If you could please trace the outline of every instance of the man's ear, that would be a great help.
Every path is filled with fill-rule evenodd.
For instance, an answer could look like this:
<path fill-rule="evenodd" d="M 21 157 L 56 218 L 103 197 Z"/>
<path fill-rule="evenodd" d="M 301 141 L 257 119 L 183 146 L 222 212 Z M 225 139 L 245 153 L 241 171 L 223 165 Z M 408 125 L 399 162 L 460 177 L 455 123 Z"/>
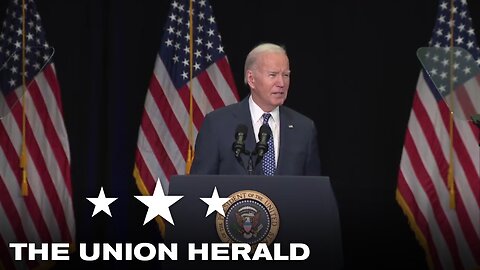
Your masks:
<path fill-rule="evenodd" d="M 254 82 L 254 80 L 253 71 L 251 70 L 247 70 L 247 82 L 250 87 L 252 87 Z"/>

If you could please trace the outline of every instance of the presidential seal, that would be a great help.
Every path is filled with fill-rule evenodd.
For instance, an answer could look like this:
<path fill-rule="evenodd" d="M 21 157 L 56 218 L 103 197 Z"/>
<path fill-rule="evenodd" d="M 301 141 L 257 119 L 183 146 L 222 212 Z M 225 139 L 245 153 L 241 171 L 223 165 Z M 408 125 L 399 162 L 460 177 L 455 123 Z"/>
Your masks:
<path fill-rule="evenodd" d="M 223 205 L 225 217 L 217 213 L 216 220 L 216 227 L 218 235 L 223 242 L 232 243 L 247 243 L 254 247 L 259 243 L 266 243 L 270 245 L 277 235 L 280 221 L 279 214 L 275 205 L 267 196 L 259 192 L 251 190 L 242 190 L 227 196 L 231 199 Z"/>

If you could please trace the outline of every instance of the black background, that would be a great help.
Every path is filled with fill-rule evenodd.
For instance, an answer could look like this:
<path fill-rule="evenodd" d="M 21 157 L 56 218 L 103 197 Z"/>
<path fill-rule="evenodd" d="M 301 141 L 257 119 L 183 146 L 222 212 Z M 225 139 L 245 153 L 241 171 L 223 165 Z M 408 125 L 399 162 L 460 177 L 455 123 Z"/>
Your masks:
<path fill-rule="evenodd" d="M 290 92 L 286 104 L 314 119 L 319 131 L 323 174 L 331 177 L 340 211 L 346 269 L 427 269 L 425 256 L 395 199 L 396 180 L 405 131 L 417 80 L 421 66 L 415 54 L 419 47 L 428 46 L 435 19 L 437 0 L 378 1 L 318 1 L 255 0 L 231 1 L 210 0 L 241 99 L 249 93 L 243 84 L 243 67 L 245 56 L 254 45 L 264 41 L 276 42 L 286 46 L 292 71 Z M 136 143 L 146 92 L 153 69 L 170 0 L 84 0 L 80 1 L 38 0 L 37 4 L 49 42 L 55 49 L 54 61 L 61 88 L 65 119 L 70 145 L 74 203 L 77 226 L 77 242 L 155 242 L 161 239 L 154 221 L 142 226 L 147 208 L 132 196 L 139 194 L 132 176 Z M 97 196 L 102 185 L 108 197 L 119 197 L 110 207 L 113 218 L 101 213 L 92 218 L 93 205 L 85 198 Z M 468 0 L 477 36 L 480 28 L 480 5 L 478 1 Z M 106 262 L 88 263 L 76 261 L 81 266 L 97 265 L 114 269 L 133 264 Z M 140 263 L 141 268 L 157 267 L 157 262 Z M 69 262 L 57 263 L 57 268 L 72 267 Z M 3 0 L 1 6 L 3 11 L 7 4 Z"/>

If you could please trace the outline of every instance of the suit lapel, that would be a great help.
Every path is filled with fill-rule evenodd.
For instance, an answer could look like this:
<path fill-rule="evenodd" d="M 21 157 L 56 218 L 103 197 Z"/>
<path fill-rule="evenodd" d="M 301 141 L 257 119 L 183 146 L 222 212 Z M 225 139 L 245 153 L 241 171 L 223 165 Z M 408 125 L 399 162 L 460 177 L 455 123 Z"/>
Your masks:
<path fill-rule="evenodd" d="M 281 175 L 286 173 L 282 168 L 286 167 L 281 165 L 288 162 L 288 156 L 284 153 L 288 153 L 288 148 L 290 147 L 288 143 L 294 139 L 293 133 L 294 129 L 293 130 L 294 125 L 293 121 L 290 116 L 286 110 L 281 105 L 279 109 L 280 119 L 280 139 L 279 152 L 277 166 L 276 174 Z"/>

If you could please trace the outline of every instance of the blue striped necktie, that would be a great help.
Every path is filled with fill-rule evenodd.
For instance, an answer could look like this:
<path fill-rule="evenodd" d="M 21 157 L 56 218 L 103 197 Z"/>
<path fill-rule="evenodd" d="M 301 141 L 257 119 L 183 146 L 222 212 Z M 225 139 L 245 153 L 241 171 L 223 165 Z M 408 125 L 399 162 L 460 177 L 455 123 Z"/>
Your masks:
<path fill-rule="evenodd" d="M 271 134 L 267 143 L 268 143 L 268 150 L 264 155 L 262 163 L 263 171 L 264 171 L 264 175 L 270 175 L 268 176 L 274 175 L 276 167 L 275 164 L 275 151 L 273 138 L 273 134 Z M 263 124 L 267 124 L 268 126 L 268 121 L 272 114 L 266 113 L 264 114 L 263 115 Z"/>

